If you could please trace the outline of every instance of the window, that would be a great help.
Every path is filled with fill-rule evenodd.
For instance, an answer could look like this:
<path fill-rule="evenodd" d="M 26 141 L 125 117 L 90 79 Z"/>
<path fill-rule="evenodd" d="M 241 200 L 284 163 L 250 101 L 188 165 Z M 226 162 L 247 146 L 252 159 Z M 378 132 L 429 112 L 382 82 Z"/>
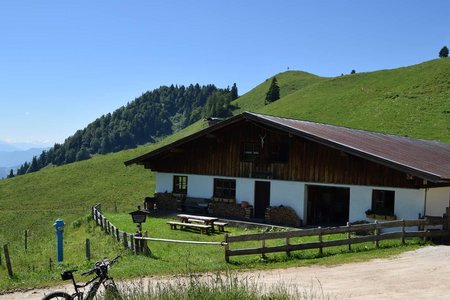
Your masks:
<path fill-rule="evenodd" d="M 258 143 L 246 143 L 243 145 L 242 160 L 242 161 L 246 161 L 248 162 L 255 161 L 255 159 L 259 156 L 260 152 L 260 148 Z"/>
<path fill-rule="evenodd" d="M 286 163 L 288 162 L 288 158 L 289 148 L 287 143 L 273 143 L 271 144 L 270 145 L 270 161 L 276 163 Z"/>
<path fill-rule="evenodd" d="M 373 213 L 383 215 L 394 215 L 394 211 L 395 193 L 394 191 L 380 190 L 373 190 L 372 195 L 372 209 Z"/>
<path fill-rule="evenodd" d="M 186 194 L 187 194 L 187 185 L 188 181 L 187 176 L 179 176 L 175 175 L 174 177 L 173 184 L 173 193 Z"/>
<path fill-rule="evenodd" d="M 236 195 L 236 182 L 235 180 L 223 179 L 216 179 L 218 178 L 214 179 L 214 197 L 233 199 L 234 199 Z"/>

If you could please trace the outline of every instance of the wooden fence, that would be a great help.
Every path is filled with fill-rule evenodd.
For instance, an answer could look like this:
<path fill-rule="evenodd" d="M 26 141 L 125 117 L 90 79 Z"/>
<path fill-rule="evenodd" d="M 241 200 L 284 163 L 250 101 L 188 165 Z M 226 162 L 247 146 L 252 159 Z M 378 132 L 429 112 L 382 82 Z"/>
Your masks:
<path fill-rule="evenodd" d="M 99 205 L 92 206 L 92 217 L 96 224 L 104 230 L 106 234 L 109 234 L 126 248 L 130 249 L 137 254 L 141 253 L 147 255 L 152 254 L 146 242 L 151 241 L 178 243 L 185 243 L 203 245 L 217 245 L 224 246 L 225 250 L 225 259 L 228 263 L 231 256 L 259 254 L 264 255 L 268 253 L 285 252 L 288 256 L 292 251 L 312 249 L 318 249 L 321 255 L 325 247 L 343 246 L 347 245 L 350 251 L 353 244 L 373 242 L 379 247 L 379 242 L 384 240 L 395 239 L 400 239 L 404 244 L 406 238 L 415 238 L 417 237 L 425 239 L 432 238 L 449 237 L 449 232 L 445 223 L 447 221 L 442 218 L 429 218 L 414 220 L 401 220 L 364 224 L 352 225 L 348 223 L 346 226 L 308 229 L 279 232 L 270 232 L 233 236 L 225 234 L 223 242 L 211 242 L 187 241 L 157 238 L 149 238 L 145 232 L 143 236 L 128 233 L 119 229 L 114 225 L 100 212 Z M 234 243 L 251 241 L 261 241 L 261 247 L 252 248 L 230 249 L 230 246 Z M 317 237 L 317 241 L 313 242 L 291 243 L 291 239 L 300 237 Z M 328 240 L 323 241 L 324 235 L 343 234 L 347 237 L 343 239 Z M 266 246 L 266 240 L 284 240 L 283 244 L 274 246 Z M 438 229 L 428 230 L 427 226 L 440 226 L 446 229 Z M 393 228 L 395 231 L 383 232 L 383 230 Z M 354 234 L 356 233 L 367 233 L 365 234 Z"/>
<path fill-rule="evenodd" d="M 92 207 L 92 217 L 96 224 L 102 228 L 106 234 L 108 234 L 118 242 L 122 243 L 124 247 L 130 249 L 134 252 L 138 254 L 142 253 L 143 254 L 149 255 L 150 251 L 145 240 L 139 238 L 138 234 L 131 234 L 124 231 L 120 230 L 105 217 L 103 215 L 100 210 L 100 205 L 98 204 Z"/>
<path fill-rule="evenodd" d="M 224 246 L 223 242 L 214 242 L 194 241 L 178 240 L 158 238 L 152 238 L 148 237 L 146 232 L 141 236 L 135 234 L 131 234 L 121 230 L 114 225 L 101 213 L 99 204 L 92 207 L 92 217 L 95 222 L 99 226 L 104 230 L 106 234 L 110 234 L 114 239 L 123 244 L 124 247 L 130 249 L 137 254 L 141 254 L 148 255 L 152 253 L 148 245 L 148 241 L 166 242 L 173 243 L 193 244 L 198 245 L 215 245 Z"/>
<path fill-rule="evenodd" d="M 427 226 L 439 225 L 443 225 L 443 219 L 435 219 L 401 220 L 385 222 L 353 225 L 347 224 L 346 226 L 310 229 L 280 232 L 271 232 L 234 236 L 229 236 L 225 233 L 225 259 L 228 263 L 231 256 L 258 254 L 265 255 L 266 253 L 285 252 L 289 256 L 291 251 L 311 249 L 319 249 L 320 254 L 325 247 L 343 246 L 347 245 L 349 250 L 351 250 L 351 245 L 361 243 L 374 242 L 378 248 L 380 241 L 391 239 L 401 239 L 402 243 L 405 243 L 405 239 L 415 237 L 424 238 L 447 237 L 450 233 L 446 230 L 427 230 Z M 230 249 L 230 245 L 234 243 L 249 241 L 261 241 L 261 246 L 256 248 Z M 295 244 L 291 244 L 291 238 L 304 237 L 311 237 L 316 235 L 319 241 L 313 242 L 304 242 Z M 323 235 L 343 234 L 347 237 L 343 239 L 329 240 L 323 241 Z M 283 244 L 274 246 L 266 246 L 266 240 L 280 239 L 284 240 Z M 383 229 L 393 228 L 398 231 L 383 232 Z M 354 235 L 355 231 L 357 233 L 373 233 L 362 235 Z M 411 227 L 417 227 L 417 230 L 411 230 Z"/>

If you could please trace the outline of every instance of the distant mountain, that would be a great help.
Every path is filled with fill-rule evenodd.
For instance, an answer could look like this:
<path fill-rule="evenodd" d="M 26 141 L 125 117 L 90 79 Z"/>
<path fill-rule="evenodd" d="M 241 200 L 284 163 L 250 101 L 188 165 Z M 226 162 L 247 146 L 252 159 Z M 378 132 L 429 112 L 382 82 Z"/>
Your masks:
<path fill-rule="evenodd" d="M 6 168 L 16 167 L 20 165 L 26 161 L 31 161 L 34 155 L 35 156 L 39 156 L 43 151 L 47 149 L 48 148 L 33 148 L 31 149 L 26 150 L 6 151 L 0 151 L 0 167 L 8 167 Z"/>
<path fill-rule="evenodd" d="M 19 150 L 18 148 L 9 143 L 2 141 L 0 141 L 0 151 L 14 151 Z"/>
<path fill-rule="evenodd" d="M 5 178 L 9 173 L 12 168 L 16 174 L 16 169 L 20 167 L 20 165 L 27 161 L 31 161 L 34 156 L 39 156 L 43 151 L 49 148 L 31 148 L 33 149 L 24 150 L 4 151 L 0 151 L 0 179 Z M 3 142 L 1 149 L 18 149 L 11 145 Z"/>
<path fill-rule="evenodd" d="M 14 169 L 15 170 L 20 166 L 14 166 L 16 167 L 0 167 L 0 179 L 6 178 L 10 173 L 10 171 L 12 168 L 14 173 Z"/>
<path fill-rule="evenodd" d="M 53 144 L 45 143 L 40 143 L 20 142 L 8 142 L 0 140 L 0 152 L 25 151 L 34 148 L 42 149 L 46 148 L 50 148 Z"/>

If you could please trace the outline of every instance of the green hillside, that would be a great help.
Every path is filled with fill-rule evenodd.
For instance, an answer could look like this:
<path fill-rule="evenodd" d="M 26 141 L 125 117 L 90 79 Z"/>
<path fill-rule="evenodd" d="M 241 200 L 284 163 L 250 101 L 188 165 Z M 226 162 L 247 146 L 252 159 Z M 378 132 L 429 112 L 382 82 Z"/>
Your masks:
<path fill-rule="evenodd" d="M 289 93 L 276 102 L 258 109 L 257 112 L 344 126 L 425 139 L 438 140 L 450 144 L 450 59 L 438 59 L 413 66 L 390 70 L 356 74 L 324 79 L 297 90 Z"/>
<path fill-rule="evenodd" d="M 38 273 L 48 265 L 48 258 L 55 257 L 53 224 L 56 218 L 62 218 L 70 226 L 67 235 L 78 239 L 81 245 L 87 236 L 94 238 L 92 230 L 82 225 L 78 230 L 76 225 L 88 215 L 90 206 L 100 202 L 106 211 L 128 212 L 141 203 L 144 197 L 151 194 L 154 189 L 154 178 L 152 173 L 140 166 L 125 167 L 122 162 L 201 129 L 205 124 L 200 121 L 158 143 L 107 155 L 98 155 L 88 160 L 57 167 L 49 167 L 38 172 L 0 181 L 0 245 L 9 243 L 18 278 L 8 281 L 4 264 L 0 266 L 0 289 L 38 284 L 54 279 L 27 274 Z M 436 139 L 450 144 L 450 59 L 439 59 L 410 67 L 331 78 L 322 78 L 308 73 L 291 71 L 276 75 L 281 91 L 281 99 L 269 105 L 264 106 L 264 97 L 270 83 L 269 79 L 235 101 L 240 111 L 245 110 L 290 117 L 430 139 Z M 30 246 L 26 253 L 23 249 L 23 231 L 30 228 Z M 68 251 L 67 260 L 72 263 L 84 255 L 78 250 Z M 103 241 L 107 245 L 101 250 L 108 249 L 109 240 L 98 234 L 96 243 Z"/>
<path fill-rule="evenodd" d="M 298 71 L 289 71 L 275 75 L 277 79 L 280 89 L 280 97 L 285 97 L 297 91 L 299 91 L 307 87 L 326 80 L 327 79 L 309 73 Z M 239 108 L 234 113 L 239 113 L 245 111 L 256 111 L 264 106 L 264 101 L 271 82 L 271 77 L 247 93 L 243 95 L 233 102 L 231 103 Z"/>

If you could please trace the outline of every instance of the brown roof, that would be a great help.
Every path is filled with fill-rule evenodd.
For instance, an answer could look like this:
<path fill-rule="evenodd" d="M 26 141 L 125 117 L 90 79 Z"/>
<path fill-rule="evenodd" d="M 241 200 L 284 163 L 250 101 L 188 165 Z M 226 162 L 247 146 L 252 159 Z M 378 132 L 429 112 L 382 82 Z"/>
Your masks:
<path fill-rule="evenodd" d="M 342 127 L 292 119 L 245 112 L 237 116 L 205 129 L 161 148 L 125 162 L 126 165 L 140 163 L 160 153 L 241 120 L 245 119 L 278 129 L 352 154 L 411 174 L 435 182 L 441 182 L 450 181 L 450 145 L 437 142 L 378 133 Z"/>

